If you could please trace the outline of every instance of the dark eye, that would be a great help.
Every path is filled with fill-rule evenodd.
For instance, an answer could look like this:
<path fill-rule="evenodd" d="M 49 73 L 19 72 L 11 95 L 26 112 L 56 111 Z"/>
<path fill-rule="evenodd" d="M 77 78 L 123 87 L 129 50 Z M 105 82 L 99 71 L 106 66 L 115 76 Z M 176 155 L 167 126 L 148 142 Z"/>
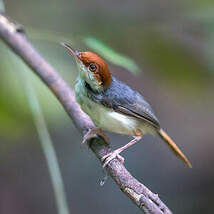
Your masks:
<path fill-rule="evenodd" d="M 95 64 L 91 63 L 89 66 L 89 70 L 92 72 L 95 72 L 97 70 L 97 66 Z"/>

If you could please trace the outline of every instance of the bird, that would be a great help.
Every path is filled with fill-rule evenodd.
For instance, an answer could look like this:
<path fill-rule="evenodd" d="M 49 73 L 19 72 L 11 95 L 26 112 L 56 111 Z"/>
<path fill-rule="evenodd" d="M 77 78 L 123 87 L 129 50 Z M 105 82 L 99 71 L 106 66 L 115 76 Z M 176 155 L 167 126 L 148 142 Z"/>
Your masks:
<path fill-rule="evenodd" d="M 192 166 L 190 162 L 168 134 L 161 128 L 160 123 L 153 111 L 150 105 L 140 93 L 130 87 L 125 83 L 119 80 L 111 74 L 108 66 L 104 59 L 95 53 L 89 51 L 81 52 L 74 50 L 68 43 L 60 43 L 74 56 L 78 69 L 78 75 L 75 84 L 75 98 L 81 107 L 81 108 L 92 120 L 98 128 L 89 130 L 83 138 L 83 144 L 91 137 L 96 134 L 103 138 L 106 142 L 108 137 L 101 131 L 103 130 L 120 134 L 132 136 L 134 138 L 125 145 L 115 150 L 104 156 L 101 160 L 104 162 L 103 167 L 106 167 L 111 161 L 117 157 L 122 162 L 124 162 L 124 158 L 120 154 L 121 152 L 140 141 L 145 134 L 159 135 L 166 144 L 167 144 L 174 153 L 177 156 L 192 169 Z"/>

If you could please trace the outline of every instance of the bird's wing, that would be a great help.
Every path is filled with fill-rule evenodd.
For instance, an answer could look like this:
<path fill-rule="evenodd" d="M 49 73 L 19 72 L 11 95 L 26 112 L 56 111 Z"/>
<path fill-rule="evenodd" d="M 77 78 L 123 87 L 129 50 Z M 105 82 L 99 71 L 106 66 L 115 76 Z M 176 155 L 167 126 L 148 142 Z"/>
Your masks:
<path fill-rule="evenodd" d="M 117 106 L 113 109 L 115 109 L 115 111 L 126 115 L 131 116 L 136 118 L 145 120 L 146 121 L 152 125 L 153 126 L 158 127 L 160 126 L 158 121 L 152 117 L 148 113 L 142 112 L 142 111 L 138 109 L 138 110 L 131 108 L 131 109 L 121 106 Z M 142 113 L 139 113 L 140 112 Z"/>
<path fill-rule="evenodd" d="M 100 93 L 96 93 L 89 89 L 88 90 L 88 96 L 90 96 L 90 98 L 96 102 L 101 104 L 108 108 L 110 108 L 119 113 L 123 114 L 143 120 L 147 122 L 151 125 L 157 128 L 160 128 L 159 122 L 155 115 L 154 114 L 150 106 L 145 100 L 142 95 L 135 91 L 125 84 L 115 78 L 113 78 L 112 84 L 105 91 Z"/>

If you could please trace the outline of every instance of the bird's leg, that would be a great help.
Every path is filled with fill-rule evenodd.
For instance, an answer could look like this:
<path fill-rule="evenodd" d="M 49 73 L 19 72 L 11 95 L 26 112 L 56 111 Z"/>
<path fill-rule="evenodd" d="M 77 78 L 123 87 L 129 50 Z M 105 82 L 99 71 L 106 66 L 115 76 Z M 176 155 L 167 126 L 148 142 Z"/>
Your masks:
<path fill-rule="evenodd" d="M 100 128 L 95 128 L 93 129 L 89 129 L 87 133 L 83 136 L 83 139 L 82 144 L 84 144 L 88 141 L 86 140 L 89 140 L 95 136 L 93 135 L 97 135 L 104 139 L 104 140 L 107 144 L 109 143 L 109 139 L 108 138 L 103 132 Z"/>
<path fill-rule="evenodd" d="M 142 137 L 142 135 L 140 136 L 134 136 L 134 140 L 133 138 L 130 142 L 123 146 L 104 156 L 103 156 L 101 160 L 104 161 L 103 168 L 105 168 L 111 160 L 112 160 L 117 157 L 122 163 L 124 162 L 124 158 L 121 156 L 119 154 L 126 149 L 138 142 Z"/>

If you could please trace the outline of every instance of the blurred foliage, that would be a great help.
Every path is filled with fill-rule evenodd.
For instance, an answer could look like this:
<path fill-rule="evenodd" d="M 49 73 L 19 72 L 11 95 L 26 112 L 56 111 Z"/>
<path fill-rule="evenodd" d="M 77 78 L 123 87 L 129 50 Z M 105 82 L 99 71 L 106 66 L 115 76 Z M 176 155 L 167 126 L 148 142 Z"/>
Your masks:
<path fill-rule="evenodd" d="M 62 108 L 59 108 L 60 104 L 56 100 L 56 99 L 52 93 L 30 70 L 27 66 L 4 45 L 1 42 L 1 50 L 0 55 L 2 62 L 0 65 L 1 76 L 0 93 L 0 135 L 11 137 L 15 137 L 25 134 L 33 127 L 29 125 L 32 121 L 24 91 L 22 81 L 24 81 L 21 74 L 20 76 L 20 71 L 27 71 L 32 78 L 36 89 L 38 93 L 39 98 L 43 104 L 44 111 L 46 116 L 48 120 L 52 121 L 58 121 L 57 126 L 60 126 L 63 118 L 66 116 Z M 11 129 L 13 130 L 13 134 L 11 136 Z"/>
<path fill-rule="evenodd" d="M 209 1 L 203 2 L 198 0 L 193 10 L 190 5 L 182 10 L 177 10 L 170 4 L 164 6 L 171 9 L 175 14 L 170 13 L 168 19 L 154 17 L 154 20 L 149 21 L 153 14 L 141 13 L 137 9 L 134 16 L 128 16 L 123 23 L 124 11 L 120 11 L 122 17 L 112 16 L 107 20 L 102 16 L 93 13 L 93 9 L 83 7 L 81 13 L 88 12 L 88 16 L 87 20 L 83 17 L 79 18 L 77 23 L 73 22 L 71 14 L 71 27 L 69 30 L 69 23 L 66 18 L 68 15 L 65 6 L 59 7 L 59 2 L 55 1 L 49 9 L 45 6 L 42 10 L 41 4 L 37 3 L 28 4 L 26 0 L 25 4 L 18 10 L 10 6 L 11 2 L 7 1 L 8 11 L 11 11 L 12 17 L 18 20 L 23 20 L 23 24 L 27 25 L 26 30 L 33 43 L 41 53 L 69 83 L 73 86 L 76 78 L 76 67 L 72 56 L 67 53 L 59 44 L 61 42 L 67 42 L 79 50 L 91 50 L 98 53 L 108 61 L 134 73 L 140 75 L 139 71 L 142 71 L 143 75 L 149 75 L 154 77 L 163 83 L 166 88 L 175 90 L 179 93 L 184 93 L 188 96 L 203 96 L 213 83 L 214 66 L 213 59 L 214 42 L 213 38 L 214 26 L 212 9 L 208 9 Z M 9 136 L 11 127 L 14 127 L 14 136 L 19 135 L 29 128 L 30 116 L 20 79 L 18 70 L 29 70 L 20 60 L 9 51 L 5 45 L 0 44 L 0 53 L 2 61 L 0 65 L 1 74 L 0 85 L 0 116 L 2 119 L 0 123 L 0 131 L 2 135 Z M 59 125 L 62 121 L 63 111 L 59 111 L 59 105 L 54 97 L 36 77 L 34 81 L 47 118 L 53 122 L 57 120 Z M 18 11 L 26 11 L 33 7 L 40 12 L 42 22 L 37 22 L 34 16 L 29 16 L 29 20 L 23 19 L 24 17 Z M 50 26 L 44 28 L 44 24 L 51 16 L 55 22 L 54 28 Z M 64 12 L 60 20 L 56 20 L 53 14 Z M 102 27 L 105 20 L 112 27 L 110 32 L 107 27 Z M 81 25 L 82 33 L 75 32 L 75 29 L 79 29 L 79 25 Z M 66 26 L 66 31 L 62 32 L 63 26 Z M 108 9 L 103 8 L 104 15 Z M 43 20 L 42 16 L 46 16 L 47 20 Z M 78 7 L 77 1 L 73 6 Z M 112 9 L 113 14 L 116 9 Z M 47 14 L 43 14 L 45 10 Z M 92 32 L 89 28 L 93 28 Z M 23 123 L 19 123 L 20 119 Z M 66 22 L 63 22 L 65 17 Z M 114 19 L 118 20 L 113 22 Z"/>
<path fill-rule="evenodd" d="M 75 39 L 70 35 L 66 35 L 65 33 L 55 32 L 57 31 L 52 31 L 37 29 L 27 26 L 25 27 L 27 31 L 30 38 L 38 41 L 42 41 L 46 43 L 50 42 L 51 43 L 60 44 L 61 42 L 70 43 L 74 45 L 75 43 L 76 45 Z"/>
<path fill-rule="evenodd" d="M 149 74 L 146 69 L 140 69 L 133 59 L 122 54 L 122 50 L 128 47 L 127 41 L 130 34 L 135 35 L 127 55 L 134 55 L 139 64 L 141 59 L 146 67 L 161 81 L 166 83 L 168 88 L 173 88 L 181 93 L 187 92 L 188 96 L 197 92 L 197 96 L 207 90 L 213 81 L 213 49 L 213 33 L 212 22 L 202 25 L 203 27 L 197 30 L 201 35 L 206 35 L 207 43 L 194 49 L 185 43 L 185 37 L 188 33 L 183 26 L 180 34 L 185 34 L 180 37 L 176 37 L 174 32 L 171 29 L 171 24 L 167 23 L 154 24 L 149 26 L 140 27 L 137 21 L 136 26 L 132 29 L 130 25 L 125 30 L 121 25 L 121 33 L 115 29 L 115 34 L 109 36 L 109 40 L 104 39 L 105 43 L 92 36 L 85 37 L 54 31 L 48 29 L 44 30 L 31 27 L 27 27 L 27 32 L 35 46 L 42 54 L 63 76 L 69 83 L 73 86 L 77 74 L 75 64 L 72 57 L 60 47 L 59 43 L 63 41 L 69 43 L 76 48 L 84 46 L 88 46 L 92 50 L 96 52 L 110 62 L 130 71 L 136 74 L 140 74 L 139 71 L 142 70 L 145 76 Z M 2 76 L 0 85 L 1 89 L 0 95 L 1 111 L 0 115 L 2 119 L 0 125 L 2 131 L 6 136 L 11 127 L 16 127 L 14 130 L 14 135 L 22 132 L 30 126 L 26 125 L 31 121 L 23 92 L 22 86 L 19 80 L 18 70 L 29 69 L 3 45 L 1 44 L 1 53 L 2 62 L 0 66 Z M 37 78 L 34 78 L 39 95 L 44 107 L 45 115 L 53 121 L 57 120 L 61 122 L 62 114 L 55 106 L 59 106 L 52 94 L 46 88 Z M 199 15 L 192 14 L 185 16 L 185 18 L 191 20 L 198 19 Z M 18 126 L 20 119 L 26 122 Z M 119 33 L 129 36 L 122 37 Z M 205 60 L 202 55 L 208 56 Z M 97 36 L 98 38 L 100 34 L 98 30 Z M 202 38 L 199 42 L 203 44 Z M 115 51 L 113 47 L 120 51 Z M 130 32 L 128 35 L 125 31 Z"/>
<path fill-rule="evenodd" d="M 0 123 L 1 131 L 1 135 L 5 134 L 7 136 L 11 136 L 11 137 L 15 136 L 21 131 L 23 132 L 28 125 L 27 119 L 29 116 L 29 112 L 27 111 L 27 107 L 26 103 L 25 96 L 22 92 L 21 87 L 17 78 L 15 70 L 10 70 L 13 66 L 12 67 L 11 57 L 9 57 L 9 53 L 8 52 L 6 48 L 4 52 L 1 51 L 1 56 L 2 62 L 0 66 L 1 73 L 0 96 L 1 97 L 0 102 L 1 103 L 0 108 L 0 115 L 1 119 Z M 13 135 L 10 135 L 11 131 L 12 128 L 13 132 Z M 1 50 L 3 46 L 1 43 Z"/>
<path fill-rule="evenodd" d="M 139 66 L 138 66 L 134 60 L 130 58 L 119 53 L 112 48 L 97 39 L 93 37 L 86 37 L 82 39 L 86 46 L 88 46 L 92 51 L 96 52 L 106 60 L 114 64 L 122 67 L 134 73 L 135 74 L 139 74 L 140 70 Z M 68 43 L 71 45 L 75 48 L 75 46 L 79 46 L 81 42 L 81 39 L 72 38 L 71 35 L 66 35 L 62 33 L 56 32 L 47 31 L 42 31 L 39 29 L 35 29 L 28 27 L 27 26 L 28 33 L 29 31 L 29 36 L 34 39 L 47 42 L 59 44 L 62 42 Z"/>
<path fill-rule="evenodd" d="M 209 164 L 213 162 L 213 113 L 214 103 L 213 99 L 214 81 L 214 2 L 210 0 L 184 1 L 172 0 L 115 1 L 111 0 L 107 1 L 94 0 L 90 1 L 74 0 L 35 1 L 31 0 L 6 0 L 5 4 L 8 15 L 25 26 L 28 37 L 39 52 L 73 88 L 77 72 L 74 58 L 58 43 L 67 42 L 80 51 L 91 50 L 96 52 L 112 63 L 120 66 L 110 66 L 114 74 L 144 94 L 154 109 L 161 122 L 184 150 L 193 163 L 194 167 L 191 171 L 183 167 L 177 159 L 170 155 L 163 145 L 155 142 L 159 139 L 145 137 L 144 144 L 137 145 L 125 153 L 126 163 L 132 170 L 136 177 L 140 178 L 161 196 L 175 213 L 212 213 L 212 199 L 214 175 Z M 35 139 L 31 116 L 23 89 L 23 80 L 20 76 L 20 70 L 24 70 L 32 76 L 34 85 L 56 146 L 63 172 L 69 199 L 71 201 L 72 213 L 86 213 L 89 209 L 97 213 L 139 213 L 135 208 L 109 181 L 100 189 L 96 183 L 98 179 L 100 171 L 95 160 L 79 150 L 79 133 L 72 129 L 71 122 L 57 100 L 38 78 L 9 50 L 7 46 L 0 42 L 0 102 L 1 174 L 0 213 L 35 213 L 56 213 L 51 202 L 52 190 L 48 185 L 49 179 L 40 154 L 40 149 Z M 112 136 L 112 142 L 118 142 L 113 146 L 117 147 L 125 143 L 128 137 Z M 137 77 L 130 75 L 127 71 L 140 71 Z M 12 150 L 7 149 L 9 142 L 14 145 Z"/>
<path fill-rule="evenodd" d="M 206 90 L 207 82 L 212 79 L 212 74 L 214 69 L 212 65 L 213 59 L 211 61 L 208 56 L 206 60 L 198 58 L 202 57 L 201 54 L 195 54 L 194 52 L 189 46 L 185 47 L 182 41 L 176 41 L 170 34 L 166 35 L 158 31 L 156 27 L 143 29 L 143 32 L 138 32 L 139 40 L 139 51 L 143 56 L 143 61 L 156 72 L 156 75 L 172 87 L 176 86 L 178 90 L 186 90 L 190 93 L 194 93 L 197 90 L 201 91 L 201 86 L 199 89 L 198 85 L 204 85 L 203 89 Z M 93 37 L 84 37 L 83 41 L 90 49 L 96 52 L 109 62 L 128 70 L 136 74 L 140 74 L 140 70 L 141 70 L 134 60 L 116 51 L 104 43 Z M 28 28 L 31 38 L 45 42 L 55 43 L 58 44 L 62 41 L 70 43 L 74 48 L 82 45 L 81 39 L 76 37 L 70 38 L 70 36 L 59 32 L 43 31 Z M 203 51 L 206 55 L 206 44 Z M 206 62 L 210 60 L 210 64 Z M 210 56 L 213 54 L 207 54 Z M 178 86 L 182 86 L 180 89 Z M 209 44 L 211 44 L 211 40 Z"/>
<path fill-rule="evenodd" d="M 207 84 L 213 76 L 209 71 L 209 70 L 205 63 L 198 58 L 199 56 L 194 55 L 190 49 L 186 48 L 180 43 L 180 44 L 168 36 L 168 38 L 162 34 L 157 32 L 151 32 L 144 36 L 144 41 L 141 47 L 145 50 L 144 56 L 144 60 L 149 63 L 152 68 L 158 72 L 155 73 L 161 80 L 166 82 L 168 86 L 177 89 L 182 91 L 180 92 L 186 91 L 188 96 L 192 94 L 192 95 L 197 91 L 201 91 L 202 94 L 207 89 Z M 152 43 L 149 43 L 149 40 L 152 40 Z"/>

